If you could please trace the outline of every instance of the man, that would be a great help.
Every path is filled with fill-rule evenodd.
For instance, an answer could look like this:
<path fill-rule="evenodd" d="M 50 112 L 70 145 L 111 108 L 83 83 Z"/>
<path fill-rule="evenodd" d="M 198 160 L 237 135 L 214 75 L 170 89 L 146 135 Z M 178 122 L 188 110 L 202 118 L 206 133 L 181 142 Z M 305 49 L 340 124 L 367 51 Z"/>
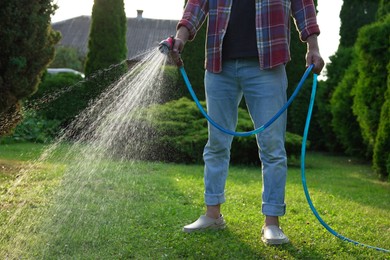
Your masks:
<path fill-rule="evenodd" d="M 302 41 L 307 43 L 306 65 L 314 64 L 313 73 L 320 74 L 324 64 L 319 52 L 317 37 L 320 32 L 316 19 L 315 7 L 312 0 L 189 0 L 179 23 L 171 56 L 179 65 L 180 61 L 179 55 L 187 41 L 193 39 L 204 20 L 208 17 L 205 83 L 206 99 L 208 114 L 221 126 L 231 130 L 236 129 L 238 105 L 244 95 L 249 112 L 256 128 L 268 121 L 286 102 L 287 79 L 285 65 L 290 59 L 289 47 L 290 31 L 290 17 L 293 16 Z M 290 242 L 279 226 L 279 217 L 285 215 L 285 204 L 284 200 L 287 169 L 287 158 L 284 144 L 287 118 L 285 113 L 268 128 L 256 136 L 262 165 L 263 182 L 262 199 L 262 212 L 265 216 L 265 222 L 262 231 L 262 241 L 267 244 L 282 244 Z M 225 221 L 221 212 L 221 204 L 225 202 L 225 184 L 228 172 L 231 145 L 233 137 L 222 132 L 209 124 L 209 138 L 204 150 L 203 158 L 205 163 L 204 176 L 206 213 L 193 223 L 185 226 L 183 230 L 187 232 L 209 229 L 221 229 L 225 227 Z"/>

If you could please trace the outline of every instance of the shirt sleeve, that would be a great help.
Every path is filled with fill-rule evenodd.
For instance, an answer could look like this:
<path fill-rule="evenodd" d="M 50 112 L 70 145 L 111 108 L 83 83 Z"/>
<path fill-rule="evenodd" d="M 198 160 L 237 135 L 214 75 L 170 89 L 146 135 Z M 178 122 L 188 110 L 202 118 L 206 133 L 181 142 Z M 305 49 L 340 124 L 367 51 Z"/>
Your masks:
<path fill-rule="evenodd" d="M 313 0 L 291 0 L 292 8 L 292 15 L 294 19 L 296 27 L 299 32 L 300 38 L 302 41 L 306 41 L 309 36 L 314 34 L 319 35 L 320 31 L 318 24 L 317 25 L 316 11 Z"/>
<path fill-rule="evenodd" d="M 195 37 L 198 30 L 202 25 L 206 19 L 206 18 L 208 14 L 208 0 L 188 0 L 188 1 L 184 9 L 183 15 L 177 26 L 177 30 L 178 29 L 182 26 L 186 27 L 190 33 L 189 40 L 193 40 Z"/>

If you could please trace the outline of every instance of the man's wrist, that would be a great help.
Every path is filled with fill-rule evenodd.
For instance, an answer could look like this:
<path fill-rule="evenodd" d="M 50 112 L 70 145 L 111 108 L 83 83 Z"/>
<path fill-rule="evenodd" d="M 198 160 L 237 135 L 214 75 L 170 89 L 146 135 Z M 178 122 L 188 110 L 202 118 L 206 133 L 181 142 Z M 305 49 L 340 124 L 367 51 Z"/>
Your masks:
<path fill-rule="evenodd" d="M 318 51 L 319 49 L 317 37 L 317 34 L 313 34 L 309 36 L 306 40 L 308 46 L 308 50 L 314 50 Z"/>
<path fill-rule="evenodd" d="M 184 26 L 182 26 L 177 30 L 175 38 L 179 38 L 184 44 L 188 41 L 190 35 L 189 30 Z"/>

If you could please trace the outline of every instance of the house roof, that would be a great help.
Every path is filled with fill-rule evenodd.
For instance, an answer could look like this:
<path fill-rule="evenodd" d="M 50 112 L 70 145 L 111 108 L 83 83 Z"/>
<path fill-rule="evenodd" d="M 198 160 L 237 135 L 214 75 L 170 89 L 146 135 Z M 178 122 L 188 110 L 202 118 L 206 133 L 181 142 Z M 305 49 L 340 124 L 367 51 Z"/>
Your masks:
<path fill-rule="evenodd" d="M 176 20 L 163 20 L 143 18 L 142 15 L 135 18 L 127 18 L 127 32 L 126 37 L 128 50 L 127 57 L 129 59 L 135 59 L 136 57 L 141 55 L 151 48 L 157 47 L 159 42 L 171 35 L 175 34 L 178 21 Z M 83 55 L 87 55 L 89 35 L 91 20 L 91 16 L 80 16 L 74 18 L 58 22 L 51 24 L 54 30 L 61 32 L 62 38 L 58 45 L 62 46 L 77 48 Z"/>

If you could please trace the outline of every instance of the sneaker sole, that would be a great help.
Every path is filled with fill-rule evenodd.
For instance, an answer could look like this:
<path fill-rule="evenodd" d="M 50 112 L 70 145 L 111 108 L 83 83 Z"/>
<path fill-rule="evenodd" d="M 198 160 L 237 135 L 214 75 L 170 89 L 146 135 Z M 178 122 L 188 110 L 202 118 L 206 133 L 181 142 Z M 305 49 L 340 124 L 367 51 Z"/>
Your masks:
<path fill-rule="evenodd" d="M 183 232 L 187 233 L 200 232 L 206 231 L 209 230 L 220 230 L 225 228 L 226 226 L 226 224 L 222 224 L 224 225 L 215 225 L 204 228 L 192 229 L 183 228 Z"/>
<path fill-rule="evenodd" d="M 290 241 L 287 239 L 268 239 L 262 238 L 262 241 L 267 245 L 277 245 L 288 244 Z"/>

